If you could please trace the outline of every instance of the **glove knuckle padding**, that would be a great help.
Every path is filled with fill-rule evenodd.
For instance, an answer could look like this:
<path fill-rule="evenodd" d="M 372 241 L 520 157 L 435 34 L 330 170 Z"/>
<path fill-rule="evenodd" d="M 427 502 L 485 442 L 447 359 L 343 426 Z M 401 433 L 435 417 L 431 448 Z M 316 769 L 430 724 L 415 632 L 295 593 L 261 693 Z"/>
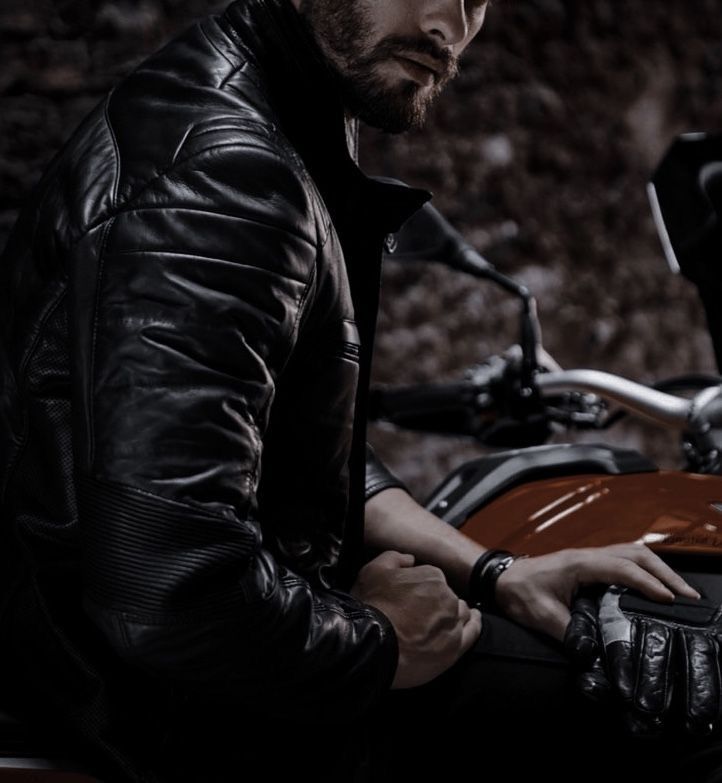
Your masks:
<path fill-rule="evenodd" d="M 577 679 L 577 686 L 582 694 L 589 699 L 599 703 L 608 702 L 612 694 L 611 686 L 604 667 L 601 657 L 597 656 L 588 667 L 587 671 L 581 673 Z"/>
<path fill-rule="evenodd" d="M 622 703 L 623 718 L 628 732 L 640 736 L 658 734 L 672 719 L 690 733 L 703 735 L 722 725 L 722 592 L 717 596 L 716 580 L 708 585 L 711 596 L 698 601 L 679 597 L 671 604 L 655 602 L 627 589 L 613 585 L 602 592 L 580 591 L 571 609 L 571 618 L 564 641 L 566 650 L 582 670 L 577 676 L 577 686 L 585 696 L 599 702 L 612 696 Z"/>
<path fill-rule="evenodd" d="M 704 731 L 712 724 L 718 722 L 720 709 L 720 688 L 719 645 L 714 637 L 707 633 L 702 634 L 679 628 L 678 634 L 682 657 L 681 665 L 684 681 L 684 713 L 688 730 L 695 732 Z"/>
<path fill-rule="evenodd" d="M 635 624 L 637 639 L 635 658 L 638 662 L 635 690 L 634 707 L 651 715 L 657 715 L 665 712 L 669 709 L 672 697 L 673 679 L 672 657 L 673 653 L 673 629 L 658 623 L 648 623 L 637 620 Z"/>
<path fill-rule="evenodd" d="M 597 627 L 597 614 L 596 601 L 587 595 L 581 594 L 576 597 L 571 609 L 569 622 L 564 639 L 564 648 L 573 661 L 584 667 L 589 666 L 597 655 L 599 650 Z"/>
<path fill-rule="evenodd" d="M 633 654 L 639 665 L 638 691 L 634 706 L 647 717 L 669 715 L 673 709 L 689 733 L 706 734 L 720 721 L 721 684 L 718 633 L 721 629 L 719 604 L 709 600 L 695 601 L 679 598 L 672 604 L 659 604 L 629 593 L 620 601 L 620 610 L 632 619 L 637 637 L 641 640 Z"/>
<path fill-rule="evenodd" d="M 570 620 L 564 638 L 564 647 L 572 662 L 579 670 L 575 679 L 578 691 L 587 699 L 599 703 L 607 702 L 611 694 L 611 690 L 601 657 L 601 648 L 597 621 L 598 607 L 598 593 L 596 589 L 585 588 L 577 593 L 570 611 Z"/>

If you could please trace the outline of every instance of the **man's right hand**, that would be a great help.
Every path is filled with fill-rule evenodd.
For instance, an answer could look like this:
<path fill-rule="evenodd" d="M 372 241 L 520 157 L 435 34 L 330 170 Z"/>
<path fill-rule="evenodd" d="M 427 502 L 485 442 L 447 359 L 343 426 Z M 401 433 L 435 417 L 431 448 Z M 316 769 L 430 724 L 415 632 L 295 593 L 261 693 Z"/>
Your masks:
<path fill-rule="evenodd" d="M 432 680 L 452 666 L 475 642 L 481 631 L 481 613 L 476 609 L 472 609 L 451 590 L 442 571 L 434 566 L 414 566 L 414 556 L 388 550 L 365 565 L 361 570 L 350 592 L 355 598 L 380 610 L 391 622 L 397 635 L 399 650 L 399 661 L 392 688 L 396 689 L 420 686 Z"/>

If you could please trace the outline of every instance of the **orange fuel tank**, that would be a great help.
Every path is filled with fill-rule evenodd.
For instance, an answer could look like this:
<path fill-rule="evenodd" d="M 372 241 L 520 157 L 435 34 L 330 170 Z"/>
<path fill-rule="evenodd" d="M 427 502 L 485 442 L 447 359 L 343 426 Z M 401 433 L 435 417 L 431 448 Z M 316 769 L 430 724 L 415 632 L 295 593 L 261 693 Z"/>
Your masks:
<path fill-rule="evenodd" d="M 572 547 L 600 546 L 631 541 L 643 542 L 659 553 L 689 555 L 722 555 L 722 477 L 669 471 L 622 475 L 583 475 L 530 482 L 507 492 L 470 516 L 460 529 L 482 545 L 535 555 Z"/>

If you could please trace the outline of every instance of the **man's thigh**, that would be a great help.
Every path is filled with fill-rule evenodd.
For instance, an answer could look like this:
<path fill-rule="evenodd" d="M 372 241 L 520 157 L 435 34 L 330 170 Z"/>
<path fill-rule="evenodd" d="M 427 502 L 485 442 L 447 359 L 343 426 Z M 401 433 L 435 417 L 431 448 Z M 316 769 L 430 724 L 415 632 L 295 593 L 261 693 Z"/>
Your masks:
<path fill-rule="evenodd" d="M 633 740 L 624 734 L 615 704 L 605 707 L 587 702 L 575 691 L 575 674 L 558 642 L 528 631 L 503 618 L 485 614 L 480 639 L 457 665 L 425 687 L 390 693 L 375 723 L 376 766 L 372 779 L 394 781 L 428 779 L 465 780 L 469 770 L 477 769 L 479 777 L 501 775 L 506 779 L 525 780 L 542 774 L 554 781 L 612 781 L 616 783 L 717 781 L 716 770 L 722 768 L 720 740 L 693 743 L 667 738 L 663 741 Z"/>

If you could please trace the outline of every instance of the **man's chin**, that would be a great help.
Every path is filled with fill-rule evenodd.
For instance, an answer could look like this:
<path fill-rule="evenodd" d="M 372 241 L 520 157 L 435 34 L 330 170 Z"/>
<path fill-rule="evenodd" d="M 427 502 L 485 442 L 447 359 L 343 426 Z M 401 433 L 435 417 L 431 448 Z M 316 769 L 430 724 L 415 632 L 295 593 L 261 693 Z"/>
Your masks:
<path fill-rule="evenodd" d="M 396 95 L 392 98 L 385 96 L 375 96 L 371 99 L 357 101 L 353 108 L 355 113 L 364 123 L 387 133 L 396 134 L 421 129 L 425 123 L 431 103 L 431 98 L 423 99 L 415 83 L 409 82 L 405 90 L 406 94 L 403 99 Z"/>
<path fill-rule="evenodd" d="M 380 116 L 376 114 L 359 114 L 359 119 L 366 124 L 383 132 L 394 135 L 416 130 L 420 130 L 424 126 L 426 119 L 426 113 L 410 116 L 406 115 L 398 116 Z"/>

